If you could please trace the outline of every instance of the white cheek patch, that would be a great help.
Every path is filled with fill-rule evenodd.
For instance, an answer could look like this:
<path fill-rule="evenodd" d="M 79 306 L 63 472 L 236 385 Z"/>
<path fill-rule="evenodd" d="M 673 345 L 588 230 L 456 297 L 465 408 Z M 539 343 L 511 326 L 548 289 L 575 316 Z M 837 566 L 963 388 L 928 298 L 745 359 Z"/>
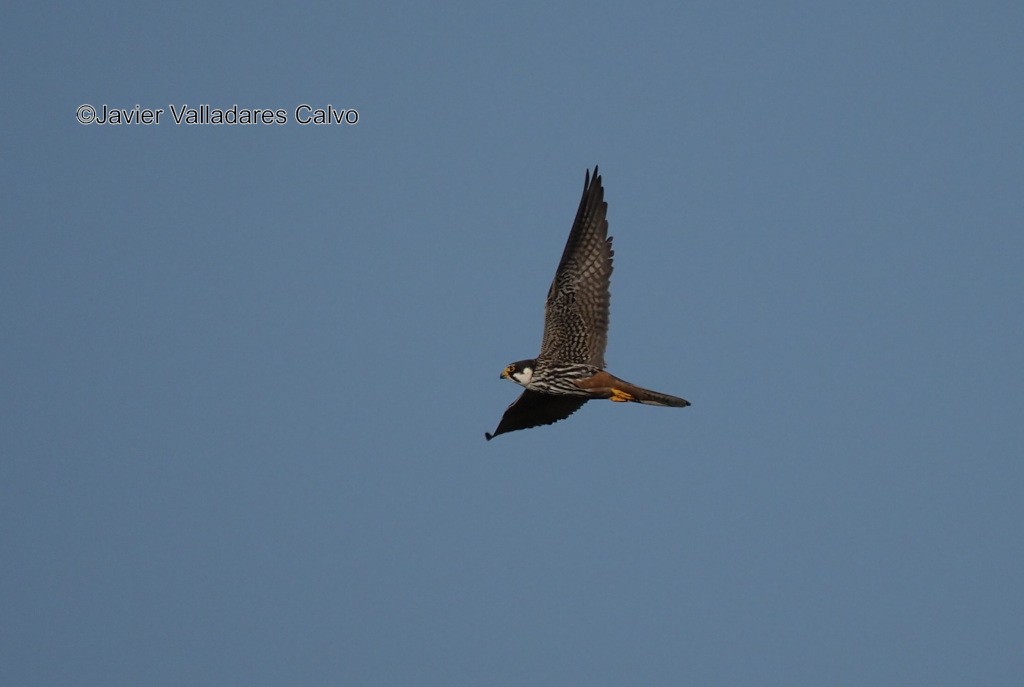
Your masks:
<path fill-rule="evenodd" d="M 532 378 L 533 371 L 532 368 L 527 367 L 520 371 L 513 374 L 515 381 L 523 385 L 529 384 Z"/>

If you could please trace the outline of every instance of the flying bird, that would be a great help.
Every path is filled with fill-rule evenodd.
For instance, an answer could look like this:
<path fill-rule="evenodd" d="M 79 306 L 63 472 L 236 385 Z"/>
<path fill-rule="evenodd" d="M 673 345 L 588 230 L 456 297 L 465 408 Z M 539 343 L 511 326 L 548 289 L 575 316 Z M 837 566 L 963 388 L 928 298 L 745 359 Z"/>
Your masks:
<path fill-rule="evenodd" d="M 526 388 L 519 398 L 508 407 L 494 433 L 484 433 L 488 441 L 503 433 L 550 424 L 567 418 L 591 399 L 607 399 L 617 402 L 633 402 L 659 406 L 684 407 L 691 405 L 687 400 L 642 388 L 618 378 L 606 371 L 604 357 L 609 322 L 610 280 L 613 253 L 606 215 L 607 210 L 601 176 L 596 165 L 592 176 L 587 171 L 580 205 L 546 300 L 544 329 L 540 353 L 536 358 L 517 361 L 506 366 L 500 376 Z"/>

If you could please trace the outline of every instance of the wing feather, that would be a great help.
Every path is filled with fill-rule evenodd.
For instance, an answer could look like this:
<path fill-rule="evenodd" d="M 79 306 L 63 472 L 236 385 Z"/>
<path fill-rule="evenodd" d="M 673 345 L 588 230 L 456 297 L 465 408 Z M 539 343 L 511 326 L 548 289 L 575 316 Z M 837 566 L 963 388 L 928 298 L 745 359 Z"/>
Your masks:
<path fill-rule="evenodd" d="M 547 297 L 545 311 L 545 324 L 540 356 L 564 362 L 587 364 L 603 368 L 609 322 L 610 286 L 613 253 L 612 240 L 608 235 L 607 209 L 601 177 L 595 165 L 593 177 L 587 172 L 583 193 L 576 217 Z"/>
<path fill-rule="evenodd" d="M 553 423 L 568 417 L 590 399 L 584 396 L 552 395 L 527 389 L 506 410 L 494 434 L 484 433 L 487 440 L 504 433 Z"/>

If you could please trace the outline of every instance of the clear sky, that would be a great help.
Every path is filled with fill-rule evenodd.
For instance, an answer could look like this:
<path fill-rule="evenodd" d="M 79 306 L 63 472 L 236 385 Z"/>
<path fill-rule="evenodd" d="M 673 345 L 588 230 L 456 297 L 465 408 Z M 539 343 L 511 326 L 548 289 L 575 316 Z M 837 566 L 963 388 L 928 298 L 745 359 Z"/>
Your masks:
<path fill-rule="evenodd" d="M 6 3 L 0 13 L 4 103 L 0 133 L 0 411 L 0 683 L 7 685 L 1018 685 L 1024 668 L 1024 4 L 1012 2 L 762 2 L 514 4 L 338 3 L 254 6 Z M 613 374 L 693 401 L 685 410 L 595 402 L 560 424 L 483 440 L 520 389 L 497 376 L 506 364 L 539 352 L 544 298 L 578 203 L 586 168 L 601 164 L 616 252 L 607 361 Z M 174 124 L 182 106 L 283 110 L 283 125 Z M 80 125 L 82 106 L 163 111 L 159 124 Z M 300 125 L 299 105 L 357 111 L 357 124 Z"/>

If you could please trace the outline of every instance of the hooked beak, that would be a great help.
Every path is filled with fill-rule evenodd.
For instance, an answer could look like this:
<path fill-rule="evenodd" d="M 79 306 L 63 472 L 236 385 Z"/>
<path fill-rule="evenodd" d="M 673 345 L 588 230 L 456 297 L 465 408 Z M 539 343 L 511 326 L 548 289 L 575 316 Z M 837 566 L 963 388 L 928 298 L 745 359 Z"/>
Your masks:
<path fill-rule="evenodd" d="M 508 379 L 508 375 L 507 370 L 502 370 L 499 377 L 501 379 Z"/>

